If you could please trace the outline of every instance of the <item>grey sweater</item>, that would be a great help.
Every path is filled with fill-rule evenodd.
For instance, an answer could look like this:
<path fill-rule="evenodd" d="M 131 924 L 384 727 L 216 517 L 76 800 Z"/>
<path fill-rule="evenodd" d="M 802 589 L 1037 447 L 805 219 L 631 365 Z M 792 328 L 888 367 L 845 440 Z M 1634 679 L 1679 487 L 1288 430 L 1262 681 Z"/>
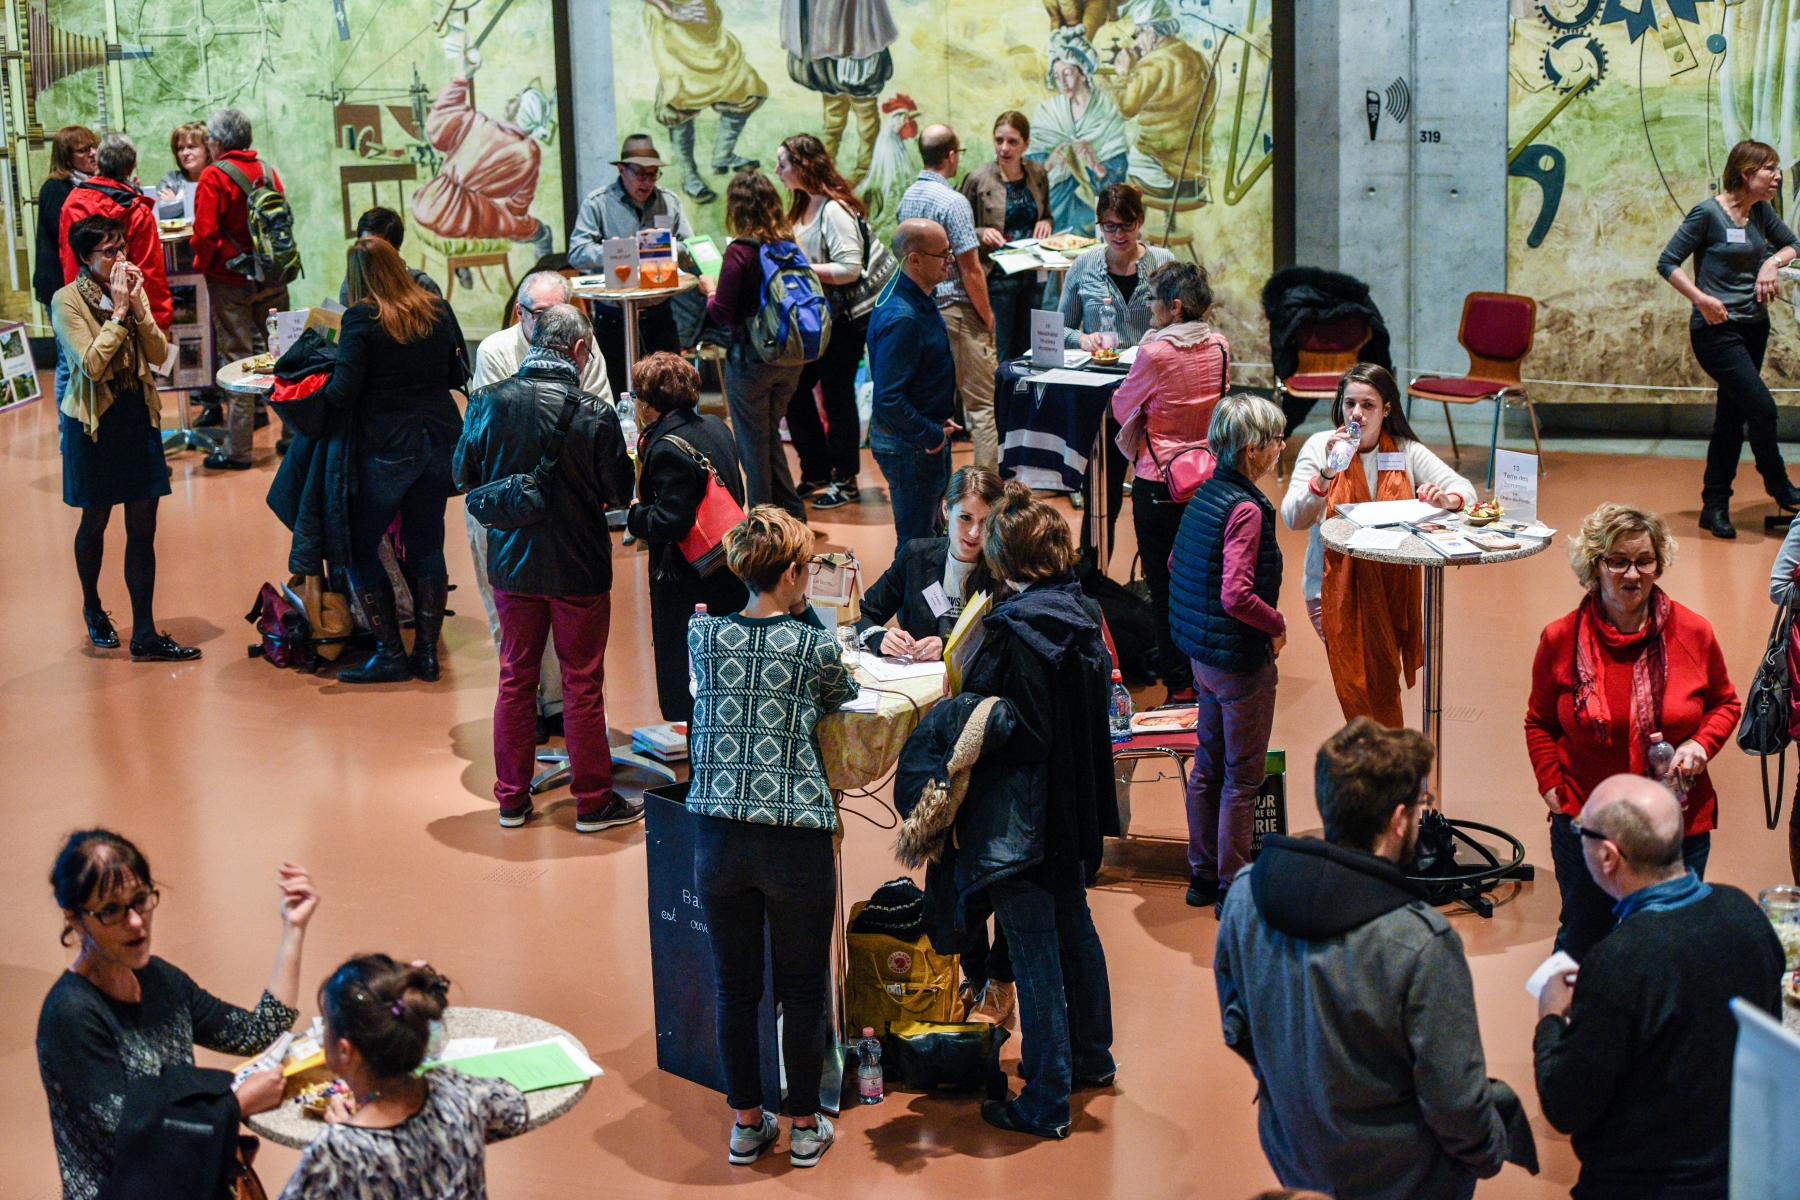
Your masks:
<path fill-rule="evenodd" d="M 1754 282 L 1763 263 L 1781 247 L 1800 246 L 1800 242 L 1766 201 L 1753 205 L 1741 230 L 1729 217 L 1714 196 L 1693 207 L 1663 250 L 1656 268 L 1665 280 L 1692 254 L 1694 261 L 1693 281 L 1701 291 L 1724 302 L 1731 321 L 1761 322 L 1768 320 L 1766 306 L 1756 300 Z M 1698 329 L 1706 323 L 1697 306 L 1690 317 L 1691 326 Z"/>
<path fill-rule="evenodd" d="M 1497 1174 L 1512 1148 L 1499 1104 L 1516 1101 L 1504 1084 L 1487 1079 L 1467 962 L 1456 932 L 1390 862 L 1321 841 L 1269 836 L 1248 880 L 1230 889 L 1216 942 L 1214 969 L 1226 1042 L 1250 1064 L 1259 1079 L 1260 1135 L 1267 1158 L 1284 1187 L 1316 1189 L 1344 1200 L 1445 1200 L 1472 1196 L 1476 1180 Z"/>
<path fill-rule="evenodd" d="M 1080 334 L 1098 331 L 1102 302 L 1109 297 L 1113 303 L 1120 349 L 1136 345 L 1151 329 L 1149 274 L 1157 267 L 1174 259 L 1167 249 L 1146 244 L 1137 265 L 1138 283 L 1128 304 L 1109 276 L 1106 265 L 1105 246 L 1103 242 L 1082 252 L 1075 260 L 1062 285 L 1060 309 L 1065 325 L 1065 346 L 1078 347 Z"/>

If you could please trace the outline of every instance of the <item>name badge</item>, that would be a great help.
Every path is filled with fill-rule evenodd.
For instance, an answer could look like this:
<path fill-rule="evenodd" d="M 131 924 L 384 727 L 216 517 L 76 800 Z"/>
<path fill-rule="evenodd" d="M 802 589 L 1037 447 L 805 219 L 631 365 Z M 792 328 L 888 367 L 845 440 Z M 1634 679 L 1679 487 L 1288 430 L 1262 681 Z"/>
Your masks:
<path fill-rule="evenodd" d="M 1726 239 L 1727 243 L 1736 244 L 1745 244 L 1747 241 L 1747 230 L 1742 228 L 1728 228 L 1726 231 Z"/>
<path fill-rule="evenodd" d="M 941 617 L 948 613 L 952 606 L 941 582 L 934 582 L 923 589 L 922 596 L 928 607 L 934 617 Z"/>
<path fill-rule="evenodd" d="M 1405 452 L 1378 452 L 1377 457 L 1377 471 L 1404 471 L 1406 467 Z"/>

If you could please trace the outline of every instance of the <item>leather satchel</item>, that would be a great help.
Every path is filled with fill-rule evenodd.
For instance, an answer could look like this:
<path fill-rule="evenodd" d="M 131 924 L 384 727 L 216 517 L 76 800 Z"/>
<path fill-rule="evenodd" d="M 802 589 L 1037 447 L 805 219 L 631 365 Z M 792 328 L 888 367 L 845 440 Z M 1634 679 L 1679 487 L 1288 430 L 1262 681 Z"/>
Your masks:
<path fill-rule="evenodd" d="M 1743 715 L 1736 741 L 1743 752 L 1759 756 L 1767 829 L 1777 829 L 1785 791 L 1785 753 L 1792 739 L 1792 681 L 1790 669 L 1794 622 L 1794 598 L 1791 590 L 1788 599 L 1779 607 L 1766 648 L 1743 700 Z M 1767 758 L 1772 756 L 1778 759 L 1777 783 L 1771 794 L 1767 772 Z"/>
<path fill-rule="evenodd" d="M 581 392 L 572 388 L 566 396 L 555 427 L 539 462 L 532 471 L 506 476 L 478 486 L 467 493 L 465 503 L 467 513 L 487 529 L 516 529 L 543 522 L 546 515 L 557 460 L 581 400 Z"/>
<path fill-rule="evenodd" d="M 671 434 L 666 438 L 706 470 L 708 481 L 689 532 L 678 544 L 680 551 L 697 574 L 707 578 L 725 565 L 724 537 L 726 532 L 744 520 L 744 510 L 723 483 L 711 461 L 682 438 Z"/>

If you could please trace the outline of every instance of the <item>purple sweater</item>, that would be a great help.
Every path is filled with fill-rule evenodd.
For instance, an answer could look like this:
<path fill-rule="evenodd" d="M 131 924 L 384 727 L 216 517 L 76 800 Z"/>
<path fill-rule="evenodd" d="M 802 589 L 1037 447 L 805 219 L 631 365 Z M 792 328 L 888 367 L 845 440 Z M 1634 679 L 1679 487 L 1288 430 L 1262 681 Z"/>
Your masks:
<path fill-rule="evenodd" d="M 733 343 L 742 340 L 746 323 L 762 305 L 763 282 L 760 261 L 760 244 L 746 239 L 733 239 L 725 249 L 717 285 L 706 306 L 705 315 L 706 323 L 729 329 Z"/>
<path fill-rule="evenodd" d="M 1221 584 L 1221 601 L 1226 612 L 1231 616 L 1271 636 L 1283 635 L 1286 631 L 1285 620 L 1281 613 L 1257 596 L 1254 590 L 1262 513 L 1255 501 L 1245 500 L 1235 506 L 1228 517 L 1223 540 L 1223 566 Z"/>

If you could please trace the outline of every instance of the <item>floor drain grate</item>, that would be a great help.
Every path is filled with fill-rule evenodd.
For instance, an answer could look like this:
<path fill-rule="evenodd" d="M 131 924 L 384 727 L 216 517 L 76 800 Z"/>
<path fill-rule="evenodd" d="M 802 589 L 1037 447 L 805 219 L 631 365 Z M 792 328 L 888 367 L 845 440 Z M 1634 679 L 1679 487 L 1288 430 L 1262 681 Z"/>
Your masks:
<path fill-rule="evenodd" d="M 528 865 L 502 865 L 493 868 L 480 877 L 482 881 L 517 887 L 525 886 L 546 873 L 546 868 Z"/>
<path fill-rule="evenodd" d="M 1445 719 L 1458 722 L 1473 723 L 1479 719 L 1483 711 L 1481 707 L 1466 705 L 1444 707 L 1442 714 Z"/>

